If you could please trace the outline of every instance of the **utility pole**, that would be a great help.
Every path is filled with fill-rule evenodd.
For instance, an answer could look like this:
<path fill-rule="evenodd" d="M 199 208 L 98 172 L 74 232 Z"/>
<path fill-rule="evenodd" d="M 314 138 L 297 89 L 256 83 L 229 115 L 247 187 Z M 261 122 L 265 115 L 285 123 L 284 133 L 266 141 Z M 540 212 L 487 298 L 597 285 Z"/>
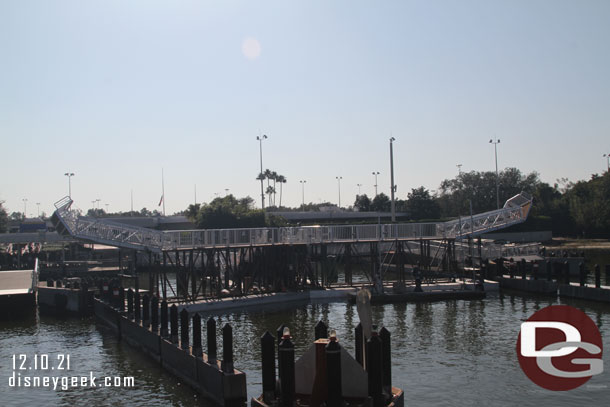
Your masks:
<path fill-rule="evenodd" d="M 491 138 L 488 142 L 494 144 L 495 156 L 496 179 L 496 191 L 497 209 L 499 209 L 499 175 L 498 171 L 497 154 L 497 144 L 501 143 L 500 142 L 500 138 L 495 141 Z"/>
<path fill-rule="evenodd" d="M 260 163 L 260 173 L 259 173 L 261 188 L 261 202 L 262 208 L 264 211 L 265 205 L 264 189 L 263 182 L 263 163 L 262 146 L 262 142 L 263 140 L 269 138 L 265 135 L 261 135 L 263 136 L 257 136 L 257 140 L 259 141 Z"/>
<path fill-rule="evenodd" d="M 395 193 L 396 187 L 394 183 L 394 178 L 393 155 L 393 143 L 395 140 L 395 138 L 391 136 L 390 141 L 390 159 L 391 181 L 391 221 L 395 223 Z"/>

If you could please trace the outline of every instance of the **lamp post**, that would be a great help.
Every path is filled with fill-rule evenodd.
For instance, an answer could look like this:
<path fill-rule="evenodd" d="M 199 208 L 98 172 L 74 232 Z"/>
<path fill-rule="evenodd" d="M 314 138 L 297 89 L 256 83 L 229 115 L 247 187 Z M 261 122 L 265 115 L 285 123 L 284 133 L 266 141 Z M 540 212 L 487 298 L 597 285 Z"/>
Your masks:
<path fill-rule="evenodd" d="M 75 175 L 74 173 L 68 172 L 64 174 L 64 175 L 68 177 L 69 183 L 69 197 L 71 200 L 71 177 Z"/>
<path fill-rule="evenodd" d="M 228 196 L 229 188 L 225 188 L 225 197 Z"/>
<path fill-rule="evenodd" d="M 377 171 L 376 172 L 374 171 L 371 173 L 374 175 L 375 179 L 375 185 L 374 183 L 375 191 L 375 196 L 379 195 L 378 194 L 377 186 L 378 188 L 377 176 L 381 173 Z"/>
<path fill-rule="evenodd" d="M 360 196 L 361 192 L 361 186 L 363 185 L 358 183 L 357 185 L 358 189 L 358 196 Z"/>
<path fill-rule="evenodd" d="M 262 208 L 264 211 L 265 205 L 264 201 L 263 178 L 262 173 L 263 175 L 262 148 L 262 142 L 263 140 L 269 138 L 265 135 L 261 135 L 263 136 L 257 136 L 257 140 L 259 141 L 260 163 L 260 175 L 259 173 L 261 188 L 261 202 Z"/>
<path fill-rule="evenodd" d="M 391 181 L 391 221 L 395 223 L 395 196 L 396 186 L 394 183 L 394 179 L 393 156 L 393 143 L 395 140 L 395 138 L 391 136 L 390 141 L 390 159 Z"/>
<path fill-rule="evenodd" d="M 491 140 L 490 138 L 489 143 L 494 144 L 495 158 L 496 178 L 496 193 L 497 209 L 499 209 L 499 176 L 498 172 L 497 153 L 497 144 L 501 143 L 499 138 L 495 142 L 492 138 Z"/>
<path fill-rule="evenodd" d="M 336 178 L 338 182 L 338 207 L 341 208 L 341 187 L 340 182 L 342 178 L 342 176 L 336 176 Z"/>
<path fill-rule="evenodd" d="M 40 202 L 36 202 L 37 208 L 37 217 L 40 217 Z"/>
<path fill-rule="evenodd" d="M 456 166 L 458 169 L 458 176 L 461 176 L 461 170 L 462 164 L 457 164 Z"/>
<path fill-rule="evenodd" d="M 607 172 L 610 172 L 610 154 L 603 154 L 603 157 L 606 157 L 607 161 Z"/>
<path fill-rule="evenodd" d="M 300 180 L 299 182 L 301 183 L 302 187 L 302 209 L 304 212 L 304 189 L 305 183 L 308 181 L 304 180 Z"/>
<path fill-rule="evenodd" d="M 109 203 L 105 203 L 106 210 L 106 214 L 110 213 L 109 212 Z"/>
<path fill-rule="evenodd" d="M 22 200 L 24 204 L 24 215 L 23 213 L 24 220 L 27 216 L 27 203 L 28 199 L 27 198 L 23 198 Z"/>

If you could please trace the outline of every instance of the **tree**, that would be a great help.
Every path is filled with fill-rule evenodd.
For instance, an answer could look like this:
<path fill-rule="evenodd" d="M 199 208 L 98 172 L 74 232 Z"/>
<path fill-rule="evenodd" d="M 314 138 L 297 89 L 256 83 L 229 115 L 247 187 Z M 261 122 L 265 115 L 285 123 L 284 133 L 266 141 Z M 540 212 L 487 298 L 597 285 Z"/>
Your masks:
<path fill-rule="evenodd" d="M 3 202 L 0 201 L 0 233 L 6 233 L 8 230 L 8 215 L 4 207 L 3 206 Z"/>
<path fill-rule="evenodd" d="M 431 193 L 422 186 L 412 190 L 408 195 L 406 203 L 406 209 L 410 214 L 411 218 L 416 220 L 427 219 L 438 219 L 440 216 L 440 207 L 433 197 L 429 194 Z"/>
<path fill-rule="evenodd" d="M 279 175 L 277 180 L 280 184 L 280 197 L 279 206 L 281 209 L 282 205 L 281 203 L 282 201 L 282 185 L 287 182 L 286 178 L 282 175 Z"/>
<path fill-rule="evenodd" d="M 24 220 L 25 219 L 25 215 L 23 213 L 19 212 L 12 212 L 9 217 L 10 220 L 13 221 L 18 221 L 20 222 Z"/>
<path fill-rule="evenodd" d="M 384 212 L 389 212 L 391 208 L 391 202 L 389 197 L 383 193 L 379 193 L 373 200 L 371 204 L 370 209 L 371 211 Z"/>
<path fill-rule="evenodd" d="M 354 203 L 354 208 L 361 212 L 366 212 L 371 211 L 371 203 L 372 205 L 370 198 L 365 194 L 361 195 L 356 195 L 356 199 Z"/>
<path fill-rule="evenodd" d="M 269 226 L 279 226 L 284 224 L 279 218 L 268 215 L 261 209 L 254 209 L 254 200 L 250 197 L 238 199 L 231 194 L 224 197 L 218 197 L 209 203 L 201 205 L 194 219 L 198 228 L 208 229 L 231 228 L 251 228 Z"/>

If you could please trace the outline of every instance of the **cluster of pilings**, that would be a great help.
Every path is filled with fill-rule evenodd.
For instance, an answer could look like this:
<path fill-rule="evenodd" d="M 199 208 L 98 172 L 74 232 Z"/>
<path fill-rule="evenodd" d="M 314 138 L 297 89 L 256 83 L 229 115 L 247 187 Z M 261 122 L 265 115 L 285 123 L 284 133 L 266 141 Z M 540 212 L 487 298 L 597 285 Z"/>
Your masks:
<path fill-rule="evenodd" d="M 119 338 L 149 355 L 168 371 L 184 381 L 200 393 L 217 404 L 225 406 L 229 405 L 242 406 L 246 400 L 246 387 L 245 374 L 234 369 L 233 340 L 233 330 L 230 324 L 225 324 L 222 328 L 222 355 L 218 353 L 216 320 L 211 316 L 206 323 L 206 341 L 207 353 L 204 353 L 202 318 L 198 313 L 191 315 L 184 308 L 179 312 L 176 304 L 169 305 L 166 299 L 160 300 L 156 295 L 112 285 L 103 282 L 100 300 L 95 303 L 95 314 L 117 332 Z"/>
<path fill-rule="evenodd" d="M 402 390 L 392 388 L 391 373 L 391 355 L 390 332 L 383 327 L 379 332 L 374 325 L 370 338 L 365 338 L 361 323 L 356 328 L 356 357 L 354 363 L 360 364 L 360 369 L 349 366 L 349 361 L 353 359 L 343 351 L 334 331 L 328 332 L 328 327 L 320 320 L 315 327 L 315 370 L 311 373 L 314 377 L 311 391 L 303 390 L 303 384 L 298 383 L 297 378 L 303 381 L 308 372 L 296 374 L 296 369 L 311 365 L 310 361 L 297 366 L 300 360 L 295 363 L 295 350 L 288 327 L 281 325 L 277 330 L 277 348 L 275 337 L 268 331 L 261 337 L 262 381 L 263 392 L 261 397 L 252 399 L 252 406 L 279 405 L 285 407 L 300 405 L 337 407 L 344 406 L 349 399 L 349 405 L 362 405 L 378 407 L 389 406 L 401 406 L 403 402 Z M 368 388 L 368 392 L 359 398 L 349 393 L 354 390 L 344 389 L 344 383 L 349 383 L 353 386 Z M 278 365 L 278 377 L 276 382 L 276 354 Z M 366 378 L 364 383 L 357 383 L 362 377 Z M 347 361 L 348 367 L 342 366 Z"/>

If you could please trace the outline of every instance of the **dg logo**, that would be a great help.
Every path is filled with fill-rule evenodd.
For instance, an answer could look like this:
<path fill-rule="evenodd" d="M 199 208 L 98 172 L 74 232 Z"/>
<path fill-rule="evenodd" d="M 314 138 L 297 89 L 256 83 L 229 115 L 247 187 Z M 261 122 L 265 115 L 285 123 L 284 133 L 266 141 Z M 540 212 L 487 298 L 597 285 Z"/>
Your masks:
<path fill-rule="evenodd" d="M 574 389 L 585 383 L 593 376 L 603 372 L 602 352 L 603 348 L 601 335 L 597 326 L 585 313 L 576 308 L 564 305 L 553 305 L 545 308 L 533 314 L 526 322 L 522 323 L 517 342 L 517 352 L 520 365 L 525 374 L 536 384 L 548 390 L 563 391 Z"/>

